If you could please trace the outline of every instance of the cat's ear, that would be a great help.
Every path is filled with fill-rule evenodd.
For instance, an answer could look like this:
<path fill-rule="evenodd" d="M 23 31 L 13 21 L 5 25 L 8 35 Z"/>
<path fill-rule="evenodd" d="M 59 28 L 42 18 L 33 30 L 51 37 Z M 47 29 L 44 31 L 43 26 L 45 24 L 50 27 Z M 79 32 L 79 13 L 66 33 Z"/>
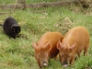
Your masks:
<path fill-rule="evenodd" d="M 17 27 L 17 32 L 18 34 L 21 30 L 20 27 L 21 26 Z"/>

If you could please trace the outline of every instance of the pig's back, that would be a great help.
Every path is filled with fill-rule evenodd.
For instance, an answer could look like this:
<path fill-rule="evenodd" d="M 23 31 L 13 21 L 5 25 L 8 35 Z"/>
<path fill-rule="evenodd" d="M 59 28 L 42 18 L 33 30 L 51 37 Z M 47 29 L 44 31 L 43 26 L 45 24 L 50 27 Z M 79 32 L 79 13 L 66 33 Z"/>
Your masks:
<path fill-rule="evenodd" d="M 88 31 L 83 27 L 80 26 L 70 29 L 68 33 L 66 34 L 64 39 L 62 43 L 66 43 L 70 44 L 71 47 L 74 43 L 77 43 L 78 46 L 83 46 L 88 44 L 89 42 L 89 35 Z"/>
<path fill-rule="evenodd" d="M 61 33 L 57 32 L 48 32 L 44 34 L 37 43 L 37 45 L 41 47 L 41 46 L 45 46 L 49 41 L 51 45 L 50 56 L 51 57 L 55 57 L 58 53 L 59 52 L 56 46 L 58 41 L 60 40 L 61 42 L 63 38 L 63 35 Z"/>
<path fill-rule="evenodd" d="M 57 41 L 60 40 L 62 41 L 63 37 L 63 35 L 61 33 L 57 32 L 48 32 L 44 34 L 43 35 L 37 43 L 39 46 L 40 44 L 43 45 L 49 42 L 53 45 L 56 44 Z"/>

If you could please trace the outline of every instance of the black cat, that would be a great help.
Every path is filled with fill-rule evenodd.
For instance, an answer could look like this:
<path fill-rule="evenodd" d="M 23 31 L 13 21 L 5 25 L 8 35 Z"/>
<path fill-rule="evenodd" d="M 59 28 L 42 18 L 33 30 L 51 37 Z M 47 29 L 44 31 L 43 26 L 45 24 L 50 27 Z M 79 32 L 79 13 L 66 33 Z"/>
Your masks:
<path fill-rule="evenodd" d="M 5 18 L 7 19 L 5 20 L 3 25 L 0 26 L 3 26 L 3 29 L 6 34 L 10 37 L 14 38 L 15 39 L 17 34 L 21 31 L 20 27 L 17 23 L 17 22 L 14 18 L 10 17 L 7 17 L 9 18 Z"/>

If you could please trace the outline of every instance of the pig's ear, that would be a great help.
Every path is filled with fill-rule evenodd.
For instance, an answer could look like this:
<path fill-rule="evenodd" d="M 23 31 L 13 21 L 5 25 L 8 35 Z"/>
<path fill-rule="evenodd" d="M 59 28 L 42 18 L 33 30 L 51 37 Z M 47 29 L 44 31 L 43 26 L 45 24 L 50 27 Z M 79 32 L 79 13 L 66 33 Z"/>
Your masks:
<path fill-rule="evenodd" d="M 46 45 L 45 49 L 47 50 L 45 51 L 50 51 L 51 49 L 51 45 L 49 41 Z"/>
<path fill-rule="evenodd" d="M 63 47 L 62 43 L 59 41 L 58 41 L 57 45 L 57 49 L 59 49 Z"/>
<path fill-rule="evenodd" d="M 71 51 L 75 49 L 76 47 L 76 43 L 74 43 L 70 48 Z"/>
<path fill-rule="evenodd" d="M 37 50 L 37 46 L 35 42 L 32 43 L 34 50 Z"/>

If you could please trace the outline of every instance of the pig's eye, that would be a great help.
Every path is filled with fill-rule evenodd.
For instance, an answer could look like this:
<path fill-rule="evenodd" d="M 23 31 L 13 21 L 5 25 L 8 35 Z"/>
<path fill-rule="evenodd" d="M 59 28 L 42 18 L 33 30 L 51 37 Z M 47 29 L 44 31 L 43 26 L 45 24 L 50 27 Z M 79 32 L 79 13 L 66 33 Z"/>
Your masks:
<path fill-rule="evenodd" d="M 48 55 L 49 54 L 45 53 L 45 56 L 48 57 Z"/>
<path fill-rule="evenodd" d="M 65 54 L 61 54 L 61 57 L 65 56 L 63 55 Z"/>
<path fill-rule="evenodd" d="M 39 55 L 38 53 L 37 58 L 40 58 L 40 54 Z"/>
<path fill-rule="evenodd" d="M 67 56 L 70 57 L 70 55 Z"/>
<path fill-rule="evenodd" d="M 72 55 L 68 55 L 69 59 L 71 56 Z"/>

